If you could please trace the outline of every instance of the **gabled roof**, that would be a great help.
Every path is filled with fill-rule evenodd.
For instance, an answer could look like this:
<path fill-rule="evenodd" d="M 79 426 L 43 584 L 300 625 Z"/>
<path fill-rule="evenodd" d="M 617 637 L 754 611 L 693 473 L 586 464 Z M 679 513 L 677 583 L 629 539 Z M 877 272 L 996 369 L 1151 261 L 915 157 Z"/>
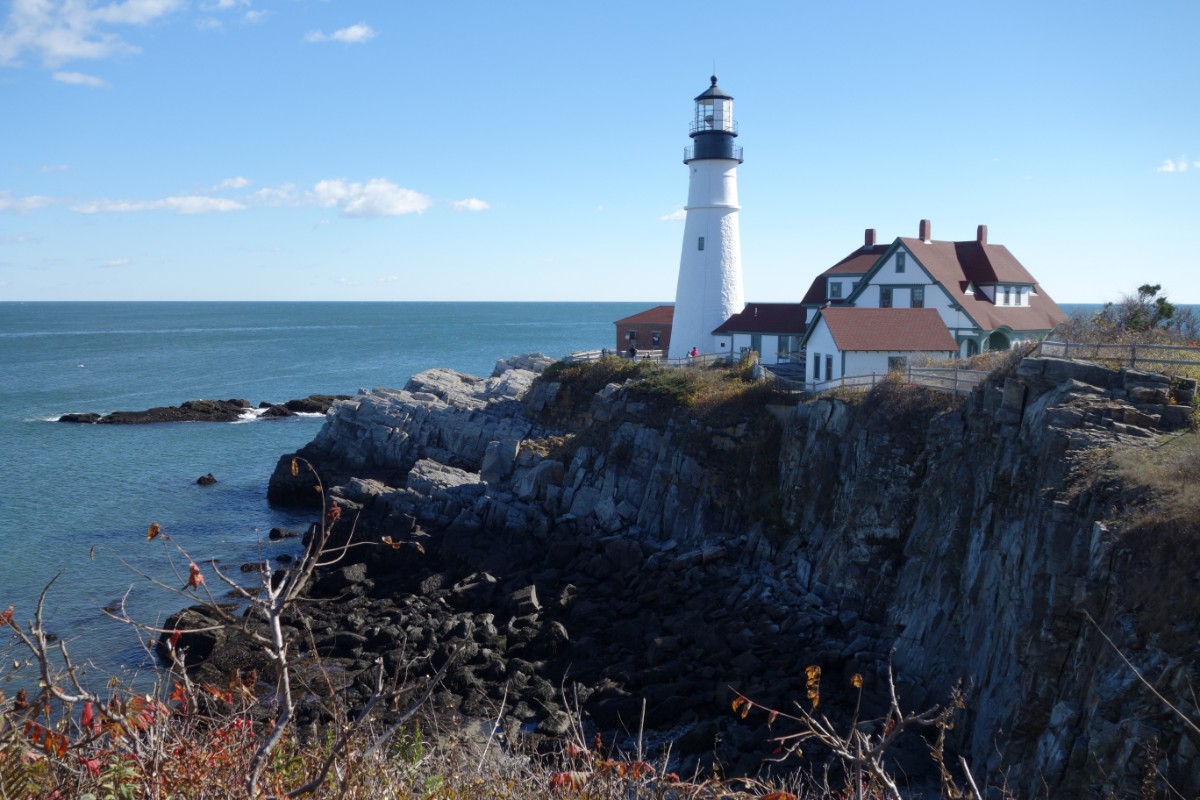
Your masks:
<path fill-rule="evenodd" d="M 715 334 L 748 333 L 796 334 L 801 334 L 806 330 L 807 310 L 799 303 L 748 303 L 741 312 L 734 314 L 712 332 Z"/>
<path fill-rule="evenodd" d="M 826 302 L 839 303 L 845 301 L 832 299 L 827 296 L 828 276 L 860 276 L 866 274 L 882 254 L 888 250 L 888 245 L 879 244 L 875 245 L 860 247 L 822 273 L 816 278 L 800 303 L 810 307 L 824 306 Z M 849 297 L 849 291 L 844 295 Z"/>
<path fill-rule="evenodd" d="M 614 322 L 615 325 L 670 325 L 673 320 L 674 305 L 659 305 Z"/>
<path fill-rule="evenodd" d="M 1049 331 L 1065 320 L 1067 316 L 1050 297 L 1038 287 L 1035 279 L 1003 245 L 983 244 L 976 240 L 962 242 L 936 241 L 925 242 L 917 238 L 899 237 L 892 247 L 903 245 L 929 274 L 982 330 L 989 331 L 1004 327 L 1017 331 Z M 1006 306 L 994 304 L 979 288 L 996 284 L 1035 286 L 1036 294 L 1032 295 L 1028 306 Z M 974 285 L 974 295 L 966 295 L 966 288 Z"/>
<path fill-rule="evenodd" d="M 947 352 L 957 351 L 958 347 L 938 312 L 932 308 L 877 308 L 831 307 L 821 309 L 819 318 L 824 319 L 839 351 Z"/>

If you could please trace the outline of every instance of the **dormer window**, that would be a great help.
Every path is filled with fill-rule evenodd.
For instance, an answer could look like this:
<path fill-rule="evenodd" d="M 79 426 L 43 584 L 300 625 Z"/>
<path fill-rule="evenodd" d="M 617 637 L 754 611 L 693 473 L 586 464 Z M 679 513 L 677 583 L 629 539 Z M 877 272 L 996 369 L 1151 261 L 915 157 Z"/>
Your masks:
<path fill-rule="evenodd" d="M 842 283 L 839 281 L 831 281 L 829 284 L 829 299 L 842 299 Z"/>
<path fill-rule="evenodd" d="M 1011 305 L 1011 287 L 1005 286 L 1003 289 L 1003 305 Z"/>

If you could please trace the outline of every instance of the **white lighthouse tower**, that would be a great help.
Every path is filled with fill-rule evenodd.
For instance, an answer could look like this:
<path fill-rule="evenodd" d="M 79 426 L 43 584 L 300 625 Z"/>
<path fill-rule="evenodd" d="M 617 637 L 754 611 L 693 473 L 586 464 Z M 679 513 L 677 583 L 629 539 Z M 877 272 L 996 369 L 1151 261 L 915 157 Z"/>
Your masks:
<path fill-rule="evenodd" d="M 684 235 L 670 341 L 669 358 L 683 358 L 694 347 L 704 354 L 720 351 L 712 331 L 744 307 L 736 167 L 742 162 L 742 148 L 733 144 L 738 134 L 733 115 L 733 98 L 717 87 L 717 77 L 712 75 L 710 87 L 695 99 L 695 115 L 689 132 L 694 143 L 685 150 L 684 162 L 691 169 Z"/>

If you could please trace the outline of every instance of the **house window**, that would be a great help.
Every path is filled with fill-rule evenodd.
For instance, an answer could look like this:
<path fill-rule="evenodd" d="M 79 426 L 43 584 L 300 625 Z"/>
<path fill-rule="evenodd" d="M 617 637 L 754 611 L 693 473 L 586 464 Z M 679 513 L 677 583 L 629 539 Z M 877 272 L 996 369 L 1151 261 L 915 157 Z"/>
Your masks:
<path fill-rule="evenodd" d="M 1010 305 L 1011 290 L 1009 286 L 1005 286 L 1003 293 L 1003 305 Z"/>
<path fill-rule="evenodd" d="M 636 344 L 637 338 L 637 334 L 636 330 L 628 330 L 626 337 L 630 344 Z"/>
<path fill-rule="evenodd" d="M 659 331 L 652 331 L 651 336 L 651 347 L 656 349 L 660 348 L 661 332 Z"/>
<path fill-rule="evenodd" d="M 813 370 L 813 380 L 818 382 L 821 378 L 821 357 L 819 353 L 814 353 Z"/>
<path fill-rule="evenodd" d="M 888 372 L 903 371 L 907 368 L 907 356 L 890 356 L 888 359 Z"/>
<path fill-rule="evenodd" d="M 831 281 L 829 284 L 829 299 L 840 299 L 842 296 L 842 283 L 839 281 Z"/>
<path fill-rule="evenodd" d="M 825 368 L 826 380 L 832 380 L 833 364 L 833 357 L 830 353 L 825 356 Z"/>
<path fill-rule="evenodd" d="M 906 268 L 906 253 L 902 252 L 898 252 L 896 255 L 896 266 L 895 271 L 898 273 L 904 273 Z"/>
<path fill-rule="evenodd" d="M 787 361 L 790 355 L 790 348 L 791 336 L 785 335 L 779 335 L 777 341 L 777 353 L 776 351 L 777 362 L 783 363 Z"/>
<path fill-rule="evenodd" d="M 892 308 L 892 287 L 880 287 L 879 302 L 879 308 Z"/>
<path fill-rule="evenodd" d="M 913 287 L 911 291 L 910 304 L 911 308 L 924 308 L 924 287 Z"/>
<path fill-rule="evenodd" d="M 705 248 L 705 237 L 702 236 L 698 238 L 698 250 L 703 251 Z"/>

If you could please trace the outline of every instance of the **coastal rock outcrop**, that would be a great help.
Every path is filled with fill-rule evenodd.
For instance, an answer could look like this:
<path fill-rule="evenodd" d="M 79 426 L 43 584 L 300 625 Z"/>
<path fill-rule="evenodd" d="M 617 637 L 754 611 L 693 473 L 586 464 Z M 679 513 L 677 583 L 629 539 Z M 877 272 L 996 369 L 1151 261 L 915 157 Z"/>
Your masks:
<path fill-rule="evenodd" d="M 140 411 L 117 411 L 102 415 L 94 412 L 65 414 L 57 418 L 59 422 L 90 424 L 134 425 L 173 422 L 233 422 L 257 415 L 267 419 L 294 416 L 301 413 L 325 413 L 333 402 L 347 395 L 312 395 L 306 398 L 290 401 L 280 405 L 265 403 L 260 405 L 257 414 L 245 399 L 187 401 L 178 406 L 156 407 Z"/>
<path fill-rule="evenodd" d="M 855 703 L 850 677 L 863 676 L 865 715 L 881 708 L 890 671 L 908 709 L 939 703 L 963 680 L 968 707 L 948 742 L 972 762 L 978 775 L 1002 776 L 1023 796 L 1081 797 L 1126 792 L 1154 768 L 1182 786 L 1200 786 L 1200 759 L 1180 724 L 1137 682 L 1100 630 L 1178 699 L 1197 664 L 1191 598 L 1171 606 L 1148 590 L 1147 562 L 1166 570 L 1167 580 L 1192 581 L 1194 546 L 1177 562 L 1145 560 L 1160 550 L 1134 516 L 1147 495 L 1109 467 L 1113 455 L 1189 441 L 1195 382 L 1056 359 L 1028 359 L 985 382 L 965 401 L 890 382 L 862 398 L 825 397 L 727 424 L 660 412 L 618 383 L 606 386 L 568 424 L 552 414 L 560 389 L 528 370 L 500 368 L 486 380 L 437 369 L 414 377 L 402 391 L 378 390 L 335 404 L 320 434 L 298 454 L 313 465 L 343 512 L 335 535 L 378 543 L 421 534 L 427 554 L 376 544 L 319 578 L 314 588 L 322 645 L 356 671 L 380 653 L 393 669 L 429 656 L 458 654 L 438 703 L 470 715 L 488 716 L 507 691 L 509 721 L 551 735 L 563 725 L 562 688 L 570 684 L 589 722 L 606 731 L 636 730 L 642 717 L 655 735 L 673 740 L 684 769 L 722 762 L 727 771 L 755 772 L 771 747 L 766 717 L 729 715 L 733 689 L 777 709 L 805 696 L 805 665 L 819 665 L 824 675 L 822 707 L 837 719 Z M 310 476 L 293 477 L 287 454 L 271 479 L 271 501 L 319 503 Z M 929 755 L 899 750 L 902 771 L 918 776 Z"/>

